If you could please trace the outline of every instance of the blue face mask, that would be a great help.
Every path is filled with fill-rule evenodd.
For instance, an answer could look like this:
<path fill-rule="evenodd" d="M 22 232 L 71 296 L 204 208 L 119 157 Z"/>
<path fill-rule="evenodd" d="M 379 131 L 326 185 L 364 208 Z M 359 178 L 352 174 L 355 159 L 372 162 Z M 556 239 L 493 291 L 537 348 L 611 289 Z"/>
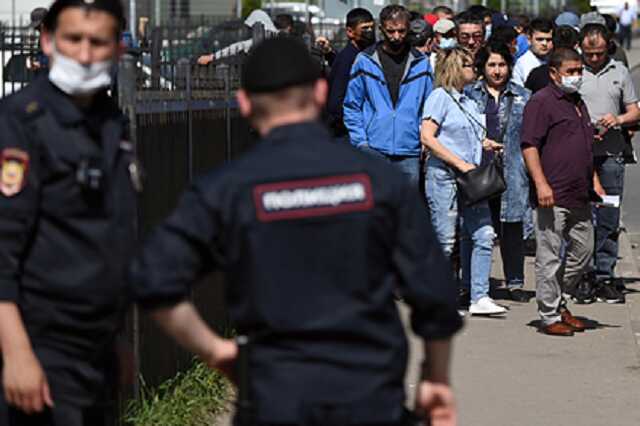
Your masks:
<path fill-rule="evenodd" d="M 456 47 L 457 45 L 457 40 L 454 38 L 443 38 L 440 40 L 439 47 L 441 49 L 451 49 Z"/>

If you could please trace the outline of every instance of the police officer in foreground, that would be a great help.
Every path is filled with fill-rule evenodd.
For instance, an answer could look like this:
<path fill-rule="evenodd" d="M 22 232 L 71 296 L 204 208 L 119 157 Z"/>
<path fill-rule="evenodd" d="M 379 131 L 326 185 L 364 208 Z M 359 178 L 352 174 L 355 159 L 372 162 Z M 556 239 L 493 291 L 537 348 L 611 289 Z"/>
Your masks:
<path fill-rule="evenodd" d="M 424 216 L 425 207 L 420 196 L 393 167 L 345 144 L 334 144 L 329 133 L 317 120 L 327 97 L 327 85 L 303 45 L 292 39 L 280 38 L 265 41 L 247 57 L 238 96 L 240 110 L 263 137 L 256 147 L 237 161 L 201 177 L 187 190 L 175 212 L 152 235 L 131 269 L 135 295 L 169 334 L 209 364 L 228 373 L 238 354 L 235 342 L 220 338 L 205 325 L 188 300 L 191 285 L 217 268 L 226 272 L 226 300 L 235 331 L 250 338 L 249 387 L 250 404 L 240 407 L 244 425 L 402 425 L 408 423 L 403 382 L 407 359 L 407 342 L 394 299 L 394 287 L 386 277 L 394 273 L 405 300 L 412 308 L 412 328 L 425 339 L 426 361 L 417 396 L 417 410 L 426 418 L 431 416 L 434 425 L 454 425 L 456 416 L 448 374 L 450 339 L 461 326 L 450 269 Z"/>
<path fill-rule="evenodd" d="M 0 397 L 0 426 L 100 426 L 108 423 L 110 381 L 114 379 L 114 338 L 126 304 L 124 278 L 134 236 L 135 188 L 138 184 L 137 167 L 130 144 L 125 141 L 123 117 L 106 93 L 112 64 L 117 62 L 123 10 L 118 0 L 56 0 L 46 16 L 41 40 L 44 53 L 49 57 L 52 68 L 27 87 L 0 103 L 0 339 L 3 392 Z"/>

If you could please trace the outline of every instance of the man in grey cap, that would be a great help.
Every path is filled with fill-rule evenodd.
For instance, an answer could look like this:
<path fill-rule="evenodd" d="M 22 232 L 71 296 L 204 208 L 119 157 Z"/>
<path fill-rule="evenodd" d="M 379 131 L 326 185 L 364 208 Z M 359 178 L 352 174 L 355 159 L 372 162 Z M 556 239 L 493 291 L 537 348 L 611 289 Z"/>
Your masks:
<path fill-rule="evenodd" d="M 607 28 L 605 18 L 595 11 L 582 15 L 580 40 L 584 64 L 583 78 L 580 92 L 599 135 L 593 146 L 595 168 L 604 189 L 608 195 L 622 197 L 624 186 L 625 160 L 633 157 L 630 144 L 625 139 L 625 126 L 634 125 L 640 120 L 640 110 L 637 105 L 638 97 L 628 69 L 622 63 L 609 58 L 609 48 L 612 35 Z M 618 255 L 618 243 L 620 210 L 619 206 L 603 206 L 595 209 L 596 224 L 595 229 L 595 271 L 597 280 L 596 296 L 599 301 L 610 303 L 624 303 L 623 283 L 613 275 Z"/>

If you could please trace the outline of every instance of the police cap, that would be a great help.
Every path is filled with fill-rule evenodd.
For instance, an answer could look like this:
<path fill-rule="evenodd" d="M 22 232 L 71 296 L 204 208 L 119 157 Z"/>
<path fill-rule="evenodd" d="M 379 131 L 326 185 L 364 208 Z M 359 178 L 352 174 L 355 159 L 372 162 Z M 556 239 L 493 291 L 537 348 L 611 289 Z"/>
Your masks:
<path fill-rule="evenodd" d="M 262 42 L 251 51 L 244 64 L 242 72 L 242 88 L 250 93 L 264 93 L 275 92 L 290 87 L 312 83 L 319 79 L 321 75 L 319 63 L 313 59 L 303 43 L 291 37 L 276 37 Z"/>
<path fill-rule="evenodd" d="M 119 23 L 119 30 L 124 27 L 125 19 L 124 9 L 121 0 L 55 0 L 51 6 L 43 22 L 45 27 L 50 30 L 55 30 L 56 24 L 58 17 L 63 10 L 70 7 L 81 7 L 90 10 L 97 10 L 106 12 L 112 15 Z"/>

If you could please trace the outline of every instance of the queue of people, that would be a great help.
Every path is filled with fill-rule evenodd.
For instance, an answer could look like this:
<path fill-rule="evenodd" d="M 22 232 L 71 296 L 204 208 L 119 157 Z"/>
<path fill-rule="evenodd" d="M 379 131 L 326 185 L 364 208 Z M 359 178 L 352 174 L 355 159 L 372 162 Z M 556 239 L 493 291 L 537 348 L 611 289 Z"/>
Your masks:
<path fill-rule="evenodd" d="M 33 83 L 0 103 L 0 342 L 3 391 L 0 395 L 0 424 L 11 426 L 96 426 L 113 424 L 118 329 L 130 303 L 139 303 L 169 336 L 241 385 L 237 425 L 409 425 L 419 421 L 436 426 L 456 426 L 456 409 L 449 378 L 452 338 L 462 326 L 461 311 L 467 303 L 471 315 L 505 315 L 507 310 L 492 299 L 489 279 L 494 245 L 498 237 L 510 298 L 524 303 L 524 240 L 532 224 L 536 233 L 536 297 L 542 333 L 568 337 L 587 328 L 568 308 L 568 301 L 624 303 L 624 284 L 614 276 L 618 248 L 619 204 L 624 187 L 624 165 L 633 159 L 627 127 L 640 121 L 638 98 L 627 67 L 609 57 L 617 48 L 605 17 L 595 13 L 555 20 L 511 18 L 476 5 L 457 15 L 443 5 L 421 18 L 394 4 L 383 9 L 377 23 L 383 39 L 376 43 L 374 17 L 364 9 L 352 10 L 346 20 L 350 43 L 337 57 L 328 84 L 306 47 L 290 36 L 274 37 L 249 48 L 237 98 L 240 112 L 262 138 L 258 146 L 238 160 L 194 180 L 177 207 L 136 253 L 136 194 L 143 190 L 142 174 L 121 113 L 107 93 L 120 49 L 125 12 L 119 0 L 55 0 L 43 19 L 41 42 L 51 68 Z M 228 312 L 242 343 L 217 335 L 202 319 L 189 299 L 192 287 L 214 269 L 225 272 Z M 415 414 L 404 409 L 407 343 L 393 295 L 411 305 L 411 327 L 424 341 L 425 359 L 417 388 Z M 533 94 L 524 86 L 535 72 L 549 80 Z M 328 99 L 332 134 L 318 122 Z M 463 179 L 483 170 L 491 186 Z M 282 18 L 274 29 L 284 32 L 291 20 Z"/>
<path fill-rule="evenodd" d="M 457 14 L 442 5 L 418 19 L 401 6 L 384 7 L 379 18 L 380 41 L 375 44 L 370 36 L 364 47 L 354 35 L 347 49 L 354 61 L 348 73 L 344 65 L 333 71 L 333 79 L 343 83 L 329 87 L 335 99 L 345 101 L 333 104 L 332 116 L 343 124 L 351 145 L 381 157 L 410 177 L 415 189 L 423 188 L 427 204 L 425 219 L 431 221 L 445 256 L 451 259 L 458 281 L 461 316 L 467 308 L 471 315 L 505 315 L 507 310 L 490 297 L 490 274 L 494 242 L 500 245 L 506 287 L 513 301 L 528 302 L 530 297 L 524 289 L 524 262 L 528 238 L 536 243 L 536 295 L 544 333 L 568 334 L 585 329 L 567 310 L 565 301 L 625 303 L 625 287 L 615 275 L 620 208 L 602 202 L 604 196 L 622 197 L 625 164 L 633 159 L 629 129 L 640 120 L 637 95 L 627 67 L 610 55 L 625 53 L 615 41 L 610 21 L 616 19 L 592 12 L 580 16 L 567 10 L 554 19 L 513 17 L 476 6 Z M 498 158 L 502 165 L 506 188 L 501 195 L 469 204 L 460 192 L 460 177 L 473 169 L 490 167 Z M 350 12 L 371 28 L 373 17 L 362 8 Z M 416 181 L 417 170 L 421 171 L 420 183 Z"/>

